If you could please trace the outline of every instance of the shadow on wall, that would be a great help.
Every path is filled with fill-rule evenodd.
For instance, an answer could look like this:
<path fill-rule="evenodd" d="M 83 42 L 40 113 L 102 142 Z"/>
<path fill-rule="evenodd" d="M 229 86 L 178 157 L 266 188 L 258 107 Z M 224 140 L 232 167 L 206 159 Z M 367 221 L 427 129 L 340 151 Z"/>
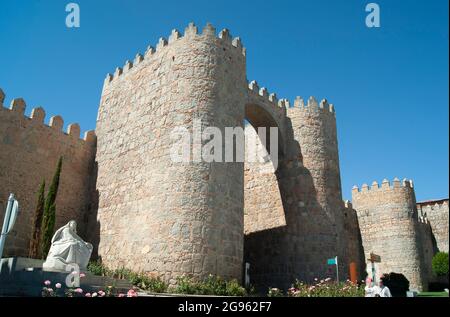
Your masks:
<path fill-rule="evenodd" d="M 246 234 L 244 242 L 244 262 L 250 263 L 250 283 L 263 293 L 269 287 L 288 289 L 296 279 L 307 282 L 311 282 L 316 278 L 334 277 L 336 273 L 333 268 L 327 265 L 327 259 L 339 255 L 336 223 L 322 207 L 316 199 L 317 193 L 310 171 L 304 167 L 300 146 L 294 138 L 291 121 L 288 117 L 286 145 L 290 152 L 284 158 L 279 160 L 279 167 L 276 173 L 282 201 L 286 222 L 284 226 Z M 340 270 L 343 278 L 348 270 L 343 266 Z"/>
<path fill-rule="evenodd" d="M 86 215 L 86 220 L 87 226 L 86 235 L 89 242 L 93 244 L 93 249 L 91 257 L 91 260 L 98 260 L 98 247 L 100 240 L 100 223 L 97 219 L 99 199 L 99 192 L 96 188 L 98 171 L 98 163 L 95 161 L 93 169 L 91 185 L 90 191 L 91 195 L 91 203 L 88 209 L 89 211 Z"/>

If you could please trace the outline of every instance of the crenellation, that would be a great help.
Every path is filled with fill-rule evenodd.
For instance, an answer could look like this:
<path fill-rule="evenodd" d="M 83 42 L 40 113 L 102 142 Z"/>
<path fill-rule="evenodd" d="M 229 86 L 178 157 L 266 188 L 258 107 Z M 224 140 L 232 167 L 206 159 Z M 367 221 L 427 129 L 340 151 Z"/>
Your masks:
<path fill-rule="evenodd" d="M 26 107 L 26 104 L 24 99 L 22 98 L 16 98 L 11 101 L 10 110 L 20 115 L 24 115 Z"/>
<path fill-rule="evenodd" d="M 231 46 L 232 42 L 232 38 L 230 33 L 228 29 L 224 29 L 220 31 L 218 37 L 224 41 L 230 44 Z"/>
<path fill-rule="evenodd" d="M 133 62 L 127 61 L 123 68 L 117 67 L 111 79 L 107 74 L 105 81 L 105 86 L 114 80 L 120 77 L 123 73 L 127 73 L 132 67 L 141 63 L 146 59 L 173 43 L 182 38 L 190 39 L 199 36 L 214 37 L 226 43 L 230 43 L 231 46 L 239 49 L 245 57 L 245 49 L 242 44 L 241 39 L 238 37 L 231 40 L 231 35 L 227 29 L 222 30 L 216 37 L 216 28 L 209 22 L 203 29 L 202 34 L 198 34 L 198 30 L 194 23 L 190 23 L 185 29 L 184 37 L 177 29 L 172 30 L 168 40 L 164 37 L 160 37 L 156 46 L 156 50 L 153 46 L 148 46 L 144 56 L 138 53 Z"/>
<path fill-rule="evenodd" d="M 276 93 L 271 93 L 269 96 L 269 101 L 274 102 L 272 103 L 278 104 L 278 99 Z"/>
<path fill-rule="evenodd" d="M 198 29 L 196 25 L 192 22 L 191 21 L 185 29 L 185 36 L 188 37 L 193 37 L 197 35 L 198 33 Z"/>
<path fill-rule="evenodd" d="M 156 52 L 158 52 L 163 48 L 167 46 L 168 44 L 167 40 L 163 37 L 160 37 L 158 42 L 156 46 Z"/>
<path fill-rule="evenodd" d="M 44 109 L 41 107 L 36 107 L 38 108 L 33 108 L 31 114 L 30 118 L 35 121 L 39 123 L 43 124 L 45 119 L 46 114 Z"/>
<path fill-rule="evenodd" d="M 401 182 L 398 178 L 394 178 L 391 185 L 390 181 L 386 179 L 384 179 L 380 187 L 378 182 L 377 181 L 373 181 L 370 187 L 366 182 L 362 186 L 360 191 L 357 185 L 353 186 L 352 191 L 352 193 L 357 194 L 369 194 L 373 192 L 383 191 L 390 190 L 394 190 L 404 188 L 408 188 L 412 189 L 413 187 L 411 185 L 412 181 L 410 180 L 406 180 L 406 179 Z"/>
<path fill-rule="evenodd" d="M 132 67 L 133 69 L 133 63 L 131 61 L 127 60 L 125 63 L 124 68 L 123 66 L 123 71 L 124 73 L 130 71 L 131 69 Z"/>
<path fill-rule="evenodd" d="M 216 30 L 214 26 L 210 23 L 208 22 L 205 27 L 204 27 L 202 31 L 202 35 L 213 37 L 217 36 L 216 35 Z"/>
<path fill-rule="evenodd" d="M 144 59 L 144 56 L 139 53 L 136 54 L 133 64 L 134 63 L 136 65 L 140 64 Z"/>
<path fill-rule="evenodd" d="M 67 128 L 67 134 L 78 139 L 80 138 L 80 128 L 79 124 L 75 123 L 71 123 L 73 124 L 69 124 Z"/>
<path fill-rule="evenodd" d="M 254 80 L 249 83 L 249 88 L 250 90 L 255 92 L 259 92 L 259 86 L 256 80 Z"/>
<path fill-rule="evenodd" d="M 294 102 L 294 107 L 299 108 L 304 108 L 305 106 L 305 104 L 303 98 L 299 96 L 297 96 Z"/>
<path fill-rule="evenodd" d="M 174 42 L 182 37 L 182 35 L 177 29 L 173 29 L 169 37 L 168 42 L 170 44 Z"/>
<path fill-rule="evenodd" d="M 259 95 L 263 97 L 268 98 L 268 92 L 267 88 L 263 87 L 259 90 Z"/>
<path fill-rule="evenodd" d="M 96 137 L 95 130 L 88 130 L 90 131 L 86 131 L 84 135 L 83 140 L 91 144 L 95 143 L 96 139 Z"/>
<path fill-rule="evenodd" d="M 120 67 L 116 67 L 113 77 L 113 79 L 117 79 L 118 77 L 122 75 L 123 71 L 124 70 Z"/>
<path fill-rule="evenodd" d="M 307 107 L 310 109 L 314 109 L 315 111 L 318 107 L 319 106 L 317 101 L 315 97 L 314 96 L 310 96 L 307 102 Z"/>
<path fill-rule="evenodd" d="M 156 51 L 154 47 L 150 45 L 149 45 L 146 50 L 144 57 L 144 59 L 149 58 L 154 54 L 155 54 Z"/>
<path fill-rule="evenodd" d="M 60 131 L 62 131 L 63 126 L 64 122 L 62 117 L 58 115 L 50 117 L 49 126 L 54 129 Z"/>
<path fill-rule="evenodd" d="M 6 96 L 2 89 L 0 87 L 0 107 L 3 107 L 3 104 Z"/>

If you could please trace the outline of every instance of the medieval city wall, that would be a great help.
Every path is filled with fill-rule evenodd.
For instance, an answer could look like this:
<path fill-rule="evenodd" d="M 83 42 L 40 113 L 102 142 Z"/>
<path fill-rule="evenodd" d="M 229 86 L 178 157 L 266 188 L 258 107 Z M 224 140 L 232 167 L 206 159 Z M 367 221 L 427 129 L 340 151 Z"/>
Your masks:
<path fill-rule="evenodd" d="M 352 199 L 353 207 L 357 212 L 362 241 L 366 259 L 370 258 L 370 252 L 381 256 L 381 262 L 376 264 L 376 274 L 377 282 L 382 274 L 393 272 L 404 274 L 409 281 L 411 289 L 427 289 L 427 275 L 428 277 L 426 262 L 423 256 L 422 239 L 420 231 L 414 190 L 410 181 L 405 180 L 401 182 L 395 178 L 391 187 L 389 180 L 384 180 L 380 186 L 375 181 L 370 188 L 365 183 L 360 191 L 356 185 L 352 191 Z M 368 263 L 368 273 L 370 274 L 371 267 Z"/>
<path fill-rule="evenodd" d="M 417 203 L 417 208 L 420 216 L 425 217 L 429 223 L 431 227 L 432 234 L 435 240 L 437 251 L 444 252 L 448 253 L 449 249 L 449 214 L 448 199 L 443 200 L 422 202 Z"/>
<path fill-rule="evenodd" d="M 79 223 L 80 236 L 85 236 L 86 213 L 90 206 L 89 190 L 95 152 L 95 135 L 93 131 L 86 132 L 84 138 L 80 140 L 80 128 L 77 123 L 68 125 L 67 131 L 63 133 L 63 119 L 59 116 L 54 116 L 50 118 L 48 125 L 44 123 L 46 113 L 43 108 L 39 107 L 32 110 L 30 118 L 24 115 L 26 104 L 22 98 L 13 99 L 9 108 L 2 106 L 5 96 L 0 89 L 0 218 L 2 222 L 9 194 L 14 193 L 19 203 L 20 212 L 12 232 L 7 238 L 4 256 L 28 256 L 29 241 L 32 234 L 32 224 L 37 201 L 37 195 L 41 182 L 45 179 L 47 192 L 56 169 L 59 156 L 63 156 L 63 161 L 59 187 L 56 203 L 56 220 L 55 229 L 73 219 Z"/>

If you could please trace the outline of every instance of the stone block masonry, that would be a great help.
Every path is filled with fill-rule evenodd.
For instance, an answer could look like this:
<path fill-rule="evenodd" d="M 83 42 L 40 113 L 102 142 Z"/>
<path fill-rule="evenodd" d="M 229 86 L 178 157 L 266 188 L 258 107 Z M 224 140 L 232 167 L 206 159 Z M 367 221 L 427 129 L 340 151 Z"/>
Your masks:
<path fill-rule="evenodd" d="M 71 219 L 78 221 L 80 229 L 85 228 L 87 211 L 90 207 L 91 174 L 94 162 L 96 136 L 93 131 L 86 132 L 84 138 L 80 140 L 80 127 L 76 124 L 69 124 L 66 133 L 62 132 L 63 120 L 60 116 L 54 116 L 50 118 L 48 125 L 44 123 L 45 117 L 45 110 L 40 107 L 32 109 L 30 118 L 24 115 L 26 104 L 22 98 L 13 99 L 9 108 L 3 106 L 5 95 L 0 88 L 0 219 L 2 223 L 8 197 L 10 193 L 15 193 L 20 205 L 20 212 L 13 231 L 7 239 L 4 256 L 27 256 L 30 238 L 32 233 L 32 223 L 40 184 L 44 178 L 48 188 L 54 174 L 59 157 L 63 155 L 63 163 L 58 194 L 56 202 L 56 227 L 63 225 Z M 80 234 L 85 235 L 81 230 Z"/>
<path fill-rule="evenodd" d="M 366 259 L 370 258 L 370 253 L 375 253 L 381 257 L 381 262 L 376 264 L 377 274 L 377 280 L 381 274 L 393 272 L 404 274 L 409 281 L 412 289 L 426 290 L 428 278 L 426 259 L 424 259 L 414 190 L 411 181 L 394 179 L 391 187 L 389 181 L 385 179 L 380 186 L 374 181 L 370 189 L 367 183 L 363 185 L 361 191 L 355 186 L 352 192 L 352 198 L 353 206 L 357 212 L 364 250 Z M 369 272 L 372 266 L 368 265 Z"/>
<path fill-rule="evenodd" d="M 437 250 L 441 252 L 449 252 L 449 199 L 443 199 L 441 200 L 433 200 L 422 202 L 418 202 L 417 205 L 418 212 L 420 217 L 426 218 L 429 223 L 431 227 L 432 233 L 434 237 Z"/>
<path fill-rule="evenodd" d="M 15 193 L 20 203 L 21 213 L 13 233 L 7 241 L 6 256 L 26 256 L 39 185 L 42 180 L 51 181 L 59 156 L 64 157 L 57 203 L 57 227 L 71 219 L 77 220 L 82 235 L 95 246 L 94 257 L 98 257 L 110 268 L 124 267 L 157 275 L 173 285 L 178 277 L 187 275 L 201 279 L 211 274 L 241 280 L 245 261 L 250 263 L 250 282 L 265 292 L 269 286 L 288 289 L 296 279 L 310 283 L 316 278 L 335 277 L 335 267 L 327 265 L 327 260 L 338 255 L 341 281 L 349 277 L 349 265 L 357 269 L 360 278 L 364 277 L 365 261 L 371 252 L 379 254 L 382 260 L 377 269 L 380 274 L 392 271 L 405 274 L 414 288 L 425 289 L 430 275 L 431 256 L 438 250 L 448 251 L 448 200 L 428 202 L 416 204 L 412 182 L 395 180 L 391 186 L 388 180 L 353 190 L 353 204 L 342 200 L 335 106 L 310 96 L 305 103 L 300 96 L 292 103 L 252 81 L 246 81 L 246 51 L 239 38 L 232 38 L 227 28 L 217 33 L 209 23 L 200 32 L 192 22 L 181 32 L 173 30 L 168 38 L 160 38 L 155 48 L 149 46 L 145 53 L 137 55 L 105 78 L 97 119 L 96 132 L 89 131 L 79 140 L 80 127 L 71 123 L 64 134 L 62 117 L 54 116 L 44 125 L 45 111 L 41 108 L 34 108 L 30 118 L 24 115 L 25 103 L 21 98 L 12 100 L 10 109 L 3 107 L 4 93 L 0 90 L 0 214 L 2 216 L 9 193 Z M 259 128 L 278 128 L 278 162 L 253 163 L 247 162 L 202 162 L 193 157 L 210 139 L 192 139 L 192 162 L 174 162 L 171 157 L 173 129 L 182 127 L 191 132 L 213 126 L 225 134 L 225 128 L 242 128 L 247 121 L 246 134 Z M 265 150 L 271 151 L 270 137 Z M 222 142 L 224 154 L 226 142 Z"/>

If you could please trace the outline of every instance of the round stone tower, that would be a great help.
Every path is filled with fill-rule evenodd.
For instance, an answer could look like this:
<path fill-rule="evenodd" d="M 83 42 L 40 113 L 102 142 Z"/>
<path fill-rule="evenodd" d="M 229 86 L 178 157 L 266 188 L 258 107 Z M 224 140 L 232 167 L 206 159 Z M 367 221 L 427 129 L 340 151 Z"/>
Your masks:
<path fill-rule="evenodd" d="M 115 74 L 107 76 L 103 90 L 97 123 L 98 203 L 97 227 L 100 235 L 98 254 L 106 265 L 112 267 L 124 266 L 136 271 L 154 272 L 173 284 L 178 276 L 187 275 L 201 278 L 211 274 L 241 279 L 243 255 L 243 163 L 203 162 L 200 147 L 209 141 L 201 137 L 200 131 L 208 127 L 217 127 L 224 134 L 225 127 L 243 127 L 246 85 L 245 64 L 245 51 L 238 37 L 232 40 L 227 30 L 220 31 L 218 38 L 214 28 L 208 24 L 199 35 L 194 24 L 189 24 L 183 36 L 175 29 L 168 40 L 161 38 L 155 50 L 150 46 L 144 56 L 138 54 L 133 62 L 127 62 L 123 69 L 117 68 Z M 185 140 L 190 146 L 188 163 L 173 160 L 174 146 Z"/>
<path fill-rule="evenodd" d="M 372 277 L 374 272 L 377 283 L 381 274 L 393 272 L 404 274 L 410 282 L 410 288 L 422 290 L 427 288 L 425 258 L 422 253 L 420 238 L 419 224 L 414 190 L 411 181 L 405 180 L 401 182 L 396 178 L 391 186 L 389 181 L 385 179 L 380 186 L 375 181 L 370 188 L 367 184 L 363 185 L 361 190 L 355 186 L 352 192 L 353 206 L 357 213 L 365 255 L 365 259 L 371 258 L 370 253 L 380 256 L 377 262 L 373 264 L 369 261 L 367 265 L 367 273 Z"/>

